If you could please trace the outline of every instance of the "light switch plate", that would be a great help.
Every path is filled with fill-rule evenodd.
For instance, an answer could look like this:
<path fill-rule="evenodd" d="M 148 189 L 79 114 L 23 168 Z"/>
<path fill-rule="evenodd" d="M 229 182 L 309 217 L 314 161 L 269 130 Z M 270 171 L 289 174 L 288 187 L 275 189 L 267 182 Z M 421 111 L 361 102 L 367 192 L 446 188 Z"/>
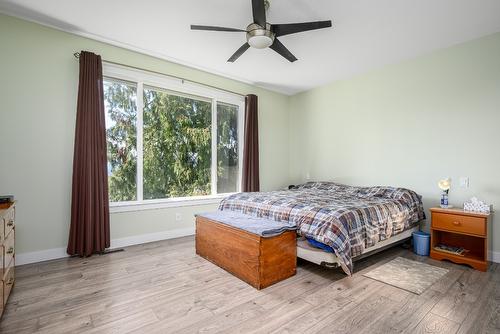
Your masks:
<path fill-rule="evenodd" d="M 469 177 L 460 177 L 460 187 L 465 188 L 469 188 Z"/>

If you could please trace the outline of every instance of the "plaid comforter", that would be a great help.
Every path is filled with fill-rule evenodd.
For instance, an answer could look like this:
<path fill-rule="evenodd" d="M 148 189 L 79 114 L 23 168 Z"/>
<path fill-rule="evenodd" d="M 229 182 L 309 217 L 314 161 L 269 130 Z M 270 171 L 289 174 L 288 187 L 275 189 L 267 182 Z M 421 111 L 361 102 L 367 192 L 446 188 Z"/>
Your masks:
<path fill-rule="evenodd" d="M 248 193 L 238 193 L 225 198 L 219 206 L 219 210 L 230 210 L 254 216 L 280 221 L 295 223 L 299 234 L 308 237 L 332 247 L 344 271 L 350 276 L 353 269 L 352 258 L 363 253 L 364 249 L 410 228 L 425 217 L 421 197 L 409 189 L 390 187 L 355 187 L 329 182 L 311 182 L 297 186 L 290 190 Z"/>

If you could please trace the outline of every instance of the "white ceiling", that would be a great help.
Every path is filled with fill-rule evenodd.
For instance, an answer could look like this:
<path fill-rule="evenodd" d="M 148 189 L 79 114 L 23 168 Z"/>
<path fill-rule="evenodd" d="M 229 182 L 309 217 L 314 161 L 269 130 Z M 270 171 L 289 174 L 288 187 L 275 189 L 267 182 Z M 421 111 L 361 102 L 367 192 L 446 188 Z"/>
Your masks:
<path fill-rule="evenodd" d="M 140 1 L 124 0 L 0 0 L 0 11 L 82 35 L 125 47 L 288 94 L 292 94 L 318 86 L 388 64 L 400 61 L 492 33 L 500 31 L 500 0 L 271 0 L 271 6 L 268 12 L 268 23 L 287 23 L 333 19 L 333 28 L 307 32 L 280 37 L 280 39 L 299 60 L 294 63 L 290 63 L 270 49 L 259 50 L 250 49 L 234 63 L 226 63 L 228 57 L 246 41 L 244 33 L 234 33 L 191 31 L 190 24 L 215 25 L 244 29 L 251 21 L 251 0 L 144 0 Z"/>

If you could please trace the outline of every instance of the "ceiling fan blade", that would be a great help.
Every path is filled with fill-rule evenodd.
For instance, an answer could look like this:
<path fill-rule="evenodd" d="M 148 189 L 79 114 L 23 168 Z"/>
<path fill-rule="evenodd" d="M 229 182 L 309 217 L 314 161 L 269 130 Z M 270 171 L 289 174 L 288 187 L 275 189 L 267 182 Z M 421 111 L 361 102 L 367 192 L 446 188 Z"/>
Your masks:
<path fill-rule="evenodd" d="M 191 30 L 197 30 L 214 31 L 233 32 L 246 32 L 246 30 L 244 30 L 232 28 L 223 27 L 213 26 L 195 25 L 191 25 Z"/>
<path fill-rule="evenodd" d="M 332 26 L 332 22 L 330 20 L 326 21 L 306 22 L 302 23 L 280 24 L 272 24 L 272 31 L 277 35 L 275 36 L 280 36 L 297 33 L 305 31 L 327 28 Z"/>
<path fill-rule="evenodd" d="M 264 0 L 252 0 L 252 7 L 254 23 L 258 24 L 259 25 L 264 28 L 266 27 L 266 17 Z"/>
<path fill-rule="evenodd" d="M 237 60 L 250 46 L 248 43 L 245 43 L 226 61 L 229 62 L 233 62 Z"/>
<path fill-rule="evenodd" d="M 293 62 L 297 60 L 297 59 L 281 42 L 276 38 L 275 37 L 273 44 L 269 47 L 291 62 Z"/>

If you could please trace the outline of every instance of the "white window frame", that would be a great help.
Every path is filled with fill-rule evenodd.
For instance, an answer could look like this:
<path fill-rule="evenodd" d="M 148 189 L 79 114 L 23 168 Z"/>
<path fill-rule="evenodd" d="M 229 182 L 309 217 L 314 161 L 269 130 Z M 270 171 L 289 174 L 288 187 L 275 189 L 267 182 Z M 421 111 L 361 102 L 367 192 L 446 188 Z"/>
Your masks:
<path fill-rule="evenodd" d="M 243 155 L 245 98 L 240 95 L 164 75 L 119 65 L 103 62 L 103 77 L 111 80 L 115 79 L 133 83 L 137 86 L 137 173 L 136 177 L 137 187 L 137 200 L 133 201 L 110 202 L 110 212 L 138 211 L 148 209 L 214 204 L 219 203 L 222 198 L 227 196 L 231 193 L 217 194 L 217 102 L 235 105 L 239 107 L 238 118 L 238 149 L 239 177 L 236 191 L 241 191 L 241 182 Z M 175 93 L 191 95 L 210 100 L 212 104 L 212 136 L 211 149 L 212 153 L 211 174 L 211 194 L 204 196 L 195 196 L 144 200 L 143 195 L 143 110 L 144 106 L 143 93 L 143 86 L 154 87 L 171 91 Z"/>

